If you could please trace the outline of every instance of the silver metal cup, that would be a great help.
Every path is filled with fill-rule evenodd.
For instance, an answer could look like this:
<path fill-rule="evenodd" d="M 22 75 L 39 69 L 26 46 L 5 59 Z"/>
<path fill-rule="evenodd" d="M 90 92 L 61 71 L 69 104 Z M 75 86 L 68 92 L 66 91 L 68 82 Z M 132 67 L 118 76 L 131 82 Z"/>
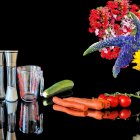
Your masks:
<path fill-rule="evenodd" d="M 5 94 L 4 85 L 4 54 L 3 56 L 4 52 L 5 51 L 0 50 L 0 99 L 1 99 L 5 98 Z"/>
<path fill-rule="evenodd" d="M 16 66 L 18 51 L 16 50 L 13 51 L 9 50 L 7 51 L 5 51 L 6 64 L 7 68 L 7 87 L 6 96 L 6 100 L 12 102 L 16 101 L 18 98 L 16 86 Z"/>

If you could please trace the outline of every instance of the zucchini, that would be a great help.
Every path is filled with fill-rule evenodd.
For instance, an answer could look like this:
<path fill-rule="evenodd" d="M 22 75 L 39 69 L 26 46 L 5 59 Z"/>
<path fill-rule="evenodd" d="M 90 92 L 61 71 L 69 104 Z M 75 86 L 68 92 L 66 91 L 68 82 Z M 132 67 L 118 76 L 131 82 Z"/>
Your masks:
<path fill-rule="evenodd" d="M 54 84 L 45 90 L 44 91 L 42 94 L 43 97 L 45 98 L 49 98 L 59 93 L 61 93 L 68 90 L 72 89 L 74 85 L 74 82 L 71 80 L 64 80 L 60 81 Z"/>

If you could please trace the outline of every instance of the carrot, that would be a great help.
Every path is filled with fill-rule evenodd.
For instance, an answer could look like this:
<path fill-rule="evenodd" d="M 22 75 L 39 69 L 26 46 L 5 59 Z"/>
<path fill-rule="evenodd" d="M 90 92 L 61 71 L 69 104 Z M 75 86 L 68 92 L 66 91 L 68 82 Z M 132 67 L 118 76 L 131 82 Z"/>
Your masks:
<path fill-rule="evenodd" d="M 88 109 L 89 108 L 85 105 L 80 103 L 78 103 L 71 101 L 67 101 L 55 96 L 55 98 L 54 96 L 52 100 L 55 104 L 66 107 L 73 108 L 83 111 L 87 111 Z"/>
<path fill-rule="evenodd" d="M 110 101 L 109 101 L 105 99 L 98 99 L 103 102 L 104 106 L 105 110 L 106 109 L 110 108 Z M 95 98 L 91 99 L 94 100 L 94 99 Z"/>
<path fill-rule="evenodd" d="M 87 115 L 87 111 L 78 111 L 67 108 L 59 105 L 54 104 L 53 107 L 54 110 L 58 111 L 63 112 L 70 115 L 80 117 L 86 117 Z"/>
<path fill-rule="evenodd" d="M 93 99 L 89 99 L 74 97 L 70 97 L 66 98 L 62 98 L 67 101 L 71 101 L 75 102 L 80 103 L 87 106 L 88 108 L 98 110 L 104 109 L 104 103 L 98 99 L 96 97 L 93 101 Z"/>
<path fill-rule="evenodd" d="M 88 110 L 87 116 L 90 117 L 94 118 L 98 120 L 102 120 L 103 118 L 104 113 L 102 111 L 94 110 Z"/>

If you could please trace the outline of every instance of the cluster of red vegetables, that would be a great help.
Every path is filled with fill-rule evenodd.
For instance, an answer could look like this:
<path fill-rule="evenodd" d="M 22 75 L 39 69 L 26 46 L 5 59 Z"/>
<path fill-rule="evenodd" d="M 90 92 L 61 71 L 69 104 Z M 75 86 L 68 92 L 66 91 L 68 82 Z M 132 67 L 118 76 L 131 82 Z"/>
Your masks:
<path fill-rule="evenodd" d="M 99 120 L 107 119 L 112 120 L 118 119 L 122 119 L 126 120 L 130 118 L 132 114 L 130 109 L 128 108 L 123 108 L 119 111 L 120 110 L 112 110 L 102 111 L 98 111 L 102 114 L 103 118 L 102 116 Z M 97 119 L 100 117 L 96 118 Z"/>
<path fill-rule="evenodd" d="M 129 96 L 121 94 L 114 95 L 110 95 L 108 96 L 105 94 L 101 94 L 97 97 L 100 99 L 104 99 L 109 101 L 110 102 L 110 106 L 111 108 L 115 108 L 119 106 L 123 107 L 124 108 L 120 110 L 122 111 L 114 110 L 109 112 L 109 113 L 105 111 L 105 113 L 104 118 L 111 119 L 113 120 L 117 118 L 124 119 L 128 119 L 131 115 L 131 110 L 128 108 L 131 104 L 131 98 Z"/>
<path fill-rule="evenodd" d="M 108 96 L 104 94 L 101 94 L 97 97 L 100 99 L 104 99 L 109 101 L 110 102 L 110 106 L 111 108 L 115 108 L 119 106 L 124 107 L 125 108 L 130 106 L 131 104 L 131 98 L 129 96 L 121 94 L 114 95 L 110 95 Z"/>
<path fill-rule="evenodd" d="M 74 116 L 83 117 L 91 117 L 100 120 L 105 119 L 109 119 L 113 120 L 117 118 L 123 119 L 127 119 L 131 116 L 131 112 L 129 108 L 127 107 L 129 107 L 131 103 L 131 99 L 130 97 L 123 94 L 111 95 L 101 94 L 97 97 L 99 98 L 91 98 L 93 99 L 83 98 L 73 97 L 63 98 L 53 97 L 52 102 L 53 100 L 54 106 L 53 104 L 53 109 L 57 111 L 63 112 L 70 115 Z M 119 106 L 120 106 L 123 108 L 119 111 L 114 109 Z M 106 110 L 112 108 L 114 110 Z"/>
<path fill-rule="evenodd" d="M 124 33 L 124 31 L 119 27 L 121 27 L 120 22 L 121 24 L 121 21 L 128 12 L 129 11 L 133 12 L 134 13 L 139 17 L 140 17 L 139 7 L 135 4 L 130 5 L 129 2 L 129 0 L 116 0 L 112 1 L 108 1 L 105 7 L 99 7 L 90 11 L 89 22 L 90 26 L 89 31 L 91 33 L 95 33 L 99 38 L 99 40 L 103 39 L 106 34 L 106 32 L 104 32 L 110 28 L 114 30 L 116 36 L 125 34 Z M 120 50 L 116 45 L 113 49 L 109 48 L 107 48 L 107 52 L 106 52 L 103 50 L 101 50 L 101 57 L 104 58 L 109 59 L 107 60 L 115 59 L 117 58 Z M 131 32 L 133 31 L 129 28 L 125 27 L 127 32 Z M 98 34 L 96 34 L 96 31 L 98 31 Z"/>

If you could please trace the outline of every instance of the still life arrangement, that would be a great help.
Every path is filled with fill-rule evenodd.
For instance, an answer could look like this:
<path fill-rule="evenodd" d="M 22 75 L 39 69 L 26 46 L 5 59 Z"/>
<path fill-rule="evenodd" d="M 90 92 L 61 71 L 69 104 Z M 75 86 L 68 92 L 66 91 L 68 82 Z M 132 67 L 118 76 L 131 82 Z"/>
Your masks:
<path fill-rule="evenodd" d="M 43 114 L 39 112 L 38 102 L 37 101 L 39 96 L 44 99 L 43 104 L 45 106 L 52 105 L 53 110 L 65 113 L 73 116 L 82 117 L 88 117 L 93 118 L 99 120 L 109 119 L 110 120 L 120 119 L 127 120 L 131 117 L 136 117 L 136 119 L 139 123 L 140 113 L 132 114 L 130 107 L 132 104 L 132 98 L 140 99 L 140 91 L 134 93 L 122 93 L 118 92 L 112 93 L 103 93 L 96 97 L 88 98 L 84 98 L 76 97 L 72 96 L 72 92 L 68 95 L 65 93 L 72 90 L 74 86 L 74 81 L 68 79 L 64 79 L 55 83 L 49 87 L 44 90 L 44 82 L 43 71 L 40 66 L 31 65 L 19 66 L 17 67 L 16 63 L 18 52 L 17 50 L 0 50 L 0 99 L 6 100 L 7 108 L 7 112 L 10 117 L 8 117 L 8 125 L 13 127 L 14 131 L 8 130 L 7 137 L 11 138 L 12 137 L 16 138 L 15 133 L 16 121 L 13 126 L 12 120 L 14 120 L 16 116 L 17 103 L 18 97 L 16 82 L 16 75 L 18 78 L 19 94 L 22 101 L 21 105 L 19 125 L 20 131 L 27 134 L 30 133 L 41 134 L 43 131 Z M 100 40 L 87 48 L 83 54 L 84 56 L 94 52 L 99 51 L 102 58 L 109 60 L 115 60 L 115 63 L 112 69 L 113 77 L 117 78 L 122 68 L 127 68 L 131 64 L 136 64 L 132 68 L 136 70 L 140 71 L 140 9 L 138 5 L 134 4 L 130 4 L 129 0 L 116 0 L 112 1 L 108 1 L 106 6 L 97 8 L 91 10 L 89 18 L 90 25 L 89 32 L 95 34 Z M 7 89 L 5 93 L 4 86 L 4 55 L 6 60 L 7 80 Z M 3 101 L 0 105 L 2 111 L 3 109 L 4 103 Z M 64 96 L 58 96 L 63 93 L 64 93 Z M 4 112 L 2 115 L 4 119 Z M 50 101 L 48 104 L 48 100 Z M 32 127 L 32 129 L 28 128 Z"/>

